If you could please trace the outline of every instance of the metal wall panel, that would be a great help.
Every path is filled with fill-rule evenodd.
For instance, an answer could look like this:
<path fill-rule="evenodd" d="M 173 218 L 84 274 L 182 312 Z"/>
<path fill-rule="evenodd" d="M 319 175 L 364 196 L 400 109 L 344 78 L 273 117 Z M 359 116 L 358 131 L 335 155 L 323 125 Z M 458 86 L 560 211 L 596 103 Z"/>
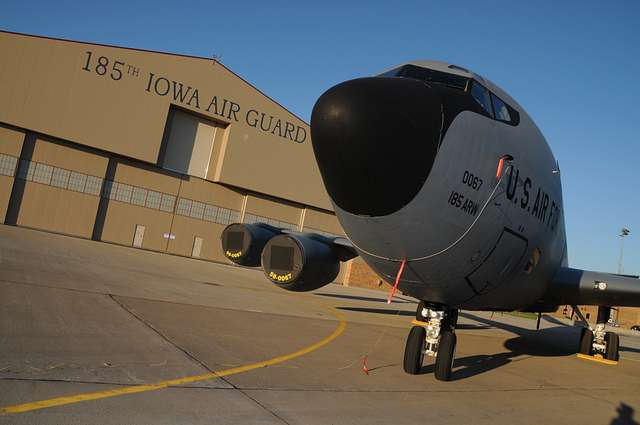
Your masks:
<path fill-rule="evenodd" d="M 108 160 L 106 157 L 37 138 L 35 143 L 31 159 L 20 159 L 16 177 L 23 186 L 20 195 L 13 198 L 11 202 L 17 204 L 11 206 L 17 212 L 15 224 L 22 226 L 46 230 L 54 232 L 89 238 L 92 233 L 99 202 L 100 188 Z"/>

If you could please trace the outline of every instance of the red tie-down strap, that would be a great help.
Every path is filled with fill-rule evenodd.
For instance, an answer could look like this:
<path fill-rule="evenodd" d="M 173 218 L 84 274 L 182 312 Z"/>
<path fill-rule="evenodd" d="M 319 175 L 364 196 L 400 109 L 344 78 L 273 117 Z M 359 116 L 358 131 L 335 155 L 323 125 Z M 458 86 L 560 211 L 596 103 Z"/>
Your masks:
<path fill-rule="evenodd" d="M 389 295 L 387 302 L 387 304 L 390 304 L 396 292 L 406 263 L 406 259 L 403 259 L 400 265 L 395 281 L 394 285 Z"/>

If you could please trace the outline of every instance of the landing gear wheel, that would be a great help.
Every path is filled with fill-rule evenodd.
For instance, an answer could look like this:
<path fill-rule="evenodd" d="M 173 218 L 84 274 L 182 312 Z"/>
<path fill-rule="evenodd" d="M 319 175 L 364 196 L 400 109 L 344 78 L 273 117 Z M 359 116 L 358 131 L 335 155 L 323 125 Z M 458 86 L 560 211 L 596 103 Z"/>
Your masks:
<path fill-rule="evenodd" d="M 587 355 L 592 355 L 593 350 L 592 346 L 594 337 L 591 330 L 587 328 L 583 328 L 581 332 L 579 347 L 579 353 Z"/>
<path fill-rule="evenodd" d="M 435 378 L 442 381 L 449 381 L 451 377 L 451 373 L 453 365 L 456 342 L 456 334 L 450 330 L 442 330 L 439 343 L 435 365 Z"/>
<path fill-rule="evenodd" d="M 420 326 L 413 326 L 411 329 L 406 342 L 403 366 L 406 373 L 414 375 L 418 374 L 422 366 L 424 355 L 424 349 L 426 334 L 426 332 L 424 328 Z"/>
<path fill-rule="evenodd" d="M 618 361 L 619 359 L 619 338 L 617 334 L 613 332 L 606 332 L 605 336 L 606 348 L 605 358 L 609 360 Z"/>
<path fill-rule="evenodd" d="M 426 320 L 426 318 L 422 316 L 422 312 L 425 307 L 426 307 L 426 303 L 424 301 L 420 301 L 417 308 L 416 313 L 416 320 L 418 321 L 425 322 Z"/>

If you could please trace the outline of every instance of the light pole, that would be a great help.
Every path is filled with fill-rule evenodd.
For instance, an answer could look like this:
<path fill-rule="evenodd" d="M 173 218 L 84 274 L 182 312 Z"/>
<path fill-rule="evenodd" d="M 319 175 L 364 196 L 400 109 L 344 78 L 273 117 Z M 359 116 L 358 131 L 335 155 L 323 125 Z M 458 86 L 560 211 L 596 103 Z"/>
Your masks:
<path fill-rule="evenodd" d="M 622 274 L 623 272 L 623 257 L 624 241 L 624 237 L 629 235 L 631 230 L 627 229 L 629 228 L 623 227 L 619 235 L 620 239 L 620 253 L 618 267 L 618 274 Z"/>

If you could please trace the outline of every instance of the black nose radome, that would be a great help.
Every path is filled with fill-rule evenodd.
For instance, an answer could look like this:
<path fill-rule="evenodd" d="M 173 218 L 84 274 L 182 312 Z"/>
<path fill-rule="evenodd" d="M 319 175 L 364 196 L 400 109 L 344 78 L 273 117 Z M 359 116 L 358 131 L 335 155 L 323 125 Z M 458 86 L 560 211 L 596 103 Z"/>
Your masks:
<path fill-rule="evenodd" d="M 314 151 L 326 189 L 337 206 L 346 211 L 357 215 L 378 216 L 387 215 L 398 210 L 410 202 L 424 185 L 434 162 L 438 147 L 442 122 L 442 109 L 439 95 L 425 84 L 416 80 L 401 78 L 372 77 L 348 81 L 332 87 L 320 97 L 313 108 L 311 120 L 311 132 Z"/>

